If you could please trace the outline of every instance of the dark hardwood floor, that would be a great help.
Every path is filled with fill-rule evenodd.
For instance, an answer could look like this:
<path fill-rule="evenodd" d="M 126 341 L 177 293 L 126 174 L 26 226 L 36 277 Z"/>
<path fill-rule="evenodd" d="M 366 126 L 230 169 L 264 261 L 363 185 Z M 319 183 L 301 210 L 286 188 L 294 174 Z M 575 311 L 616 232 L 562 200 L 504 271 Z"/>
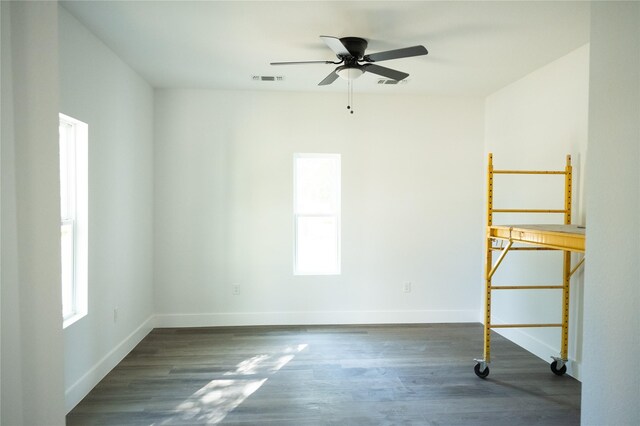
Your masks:
<path fill-rule="evenodd" d="M 179 329 L 155 329 L 67 415 L 67 425 L 195 425 L 208 424 L 287 425 L 579 425 L 581 384 L 569 376 L 557 377 L 551 373 L 548 364 L 496 334 L 493 335 L 491 374 L 484 380 L 475 376 L 473 358 L 482 355 L 482 327 L 478 324 L 433 324 L 427 325 L 350 326 L 242 327 Z"/>

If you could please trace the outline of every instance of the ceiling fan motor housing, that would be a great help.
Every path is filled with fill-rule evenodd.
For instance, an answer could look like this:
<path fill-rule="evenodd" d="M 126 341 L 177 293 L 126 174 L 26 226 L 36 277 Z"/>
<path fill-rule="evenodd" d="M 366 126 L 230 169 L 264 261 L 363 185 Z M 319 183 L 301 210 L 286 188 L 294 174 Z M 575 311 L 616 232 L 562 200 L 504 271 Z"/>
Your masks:
<path fill-rule="evenodd" d="M 365 39 L 357 37 L 344 37 L 339 39 L 345 47 L 353 57 L 357 60 L 361 60 L 364 56 L 365 51 L 368 45 L 367 41 Z"/>

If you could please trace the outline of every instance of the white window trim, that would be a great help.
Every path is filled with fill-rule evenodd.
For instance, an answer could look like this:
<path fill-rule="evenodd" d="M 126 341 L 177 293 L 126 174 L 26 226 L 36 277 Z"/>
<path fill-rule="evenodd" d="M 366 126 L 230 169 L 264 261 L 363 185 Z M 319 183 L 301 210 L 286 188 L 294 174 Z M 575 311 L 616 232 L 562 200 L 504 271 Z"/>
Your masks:
<path fill-rule="evenodd" d="M 74 300 L 74 312 L 63 319 L 63 329 L 87 315 L 88 311 L 88 124 L 61 113 L 59 115 L 60 122 L 68 124 L 73 127 L 75 135 L 74 139 L 75 157 L 75 179 L 76 183 L 75 194 L 75 213 L 73 230 L 74 238 L 74 258 L 73 262 L 74 276 L 73 294 Z"/>
<path fill-rule="evenodd" d="M 293 157 L 293 233 L 294 237 L 293 246 L 293 274 L 297 276 L 317 276 L 319 275 L 326 276 L 341 275 L 341 184 L 342 180 L 341 175 L 341 155 L 329 153 L 295 153 Z M 297 203 L 297 186 L 295 169 L 296 165 L 296 160 L 300 158 L 328 158 L 337 159 L 338 163 L 337 180 L 339 184 L 336 189 L 337 193 L 337 199 L 336 214 L 301 214 L 296 211 Z M 298 228 L 297 223 L 299 217 L 335 217 L 337 226 L 337 258 L 336 269 L 332 271 L 298 271 L 298 251 L 297 247 L 298 237 Z"/>

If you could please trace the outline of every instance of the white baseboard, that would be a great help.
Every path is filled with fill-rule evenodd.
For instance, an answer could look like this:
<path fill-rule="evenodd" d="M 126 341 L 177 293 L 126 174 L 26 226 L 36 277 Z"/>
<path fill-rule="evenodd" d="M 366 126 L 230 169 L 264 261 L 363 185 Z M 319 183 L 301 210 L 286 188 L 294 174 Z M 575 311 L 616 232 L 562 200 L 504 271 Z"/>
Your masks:
<path fill-rule="evenodd" d="M 156 314 L 156 327 L 203 327 L 226 326 L 269 325 L 323 325 L 356 324 L 448 323 L 457 323 L 478 322 L 478 312 L 474 310 L 419 310 L 414 311 L 326 311 L 304 312 L 300 311 L 288 312 L 261 312 L 227 313 L 175 314 Z"/>
<path fill-rule="evenodd" d="M 100 360 L 86 373 L 79 379 L 65 390 L 65 406 L 67 414 L 127 355 L 154 327 L 154 317 L 153 315 L 148 318 L 135 330 L 125 338 Z"/>
<path fill-rule="evenodd" d="M 524 329 L 510 328 L 493 329 L 499 334 L 543 360 L 549 363 L 552 362 L 551 356 L 559 356 L 560 351 L 559 347 L 553 346 L 533 336 Z M 567 364 L 567 374 L 581 381 L 581 363 L 570 358 Z M 500 319 L 493 317 L 496 324 L 501 323 Z"/>

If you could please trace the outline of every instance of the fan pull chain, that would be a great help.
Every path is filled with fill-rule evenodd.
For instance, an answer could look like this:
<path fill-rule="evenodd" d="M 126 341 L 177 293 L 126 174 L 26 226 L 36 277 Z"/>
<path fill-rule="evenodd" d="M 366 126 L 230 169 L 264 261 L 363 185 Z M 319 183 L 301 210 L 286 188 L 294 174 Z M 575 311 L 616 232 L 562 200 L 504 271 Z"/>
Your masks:
<path fill-rule="evenodd" d="M 353 90 L 353 86 L 354 84 L 352 79 L 351 83 L 350 92 L 351 99 L 350 101 L 351 109 L 350 113 L 353 114 L 354 112 L 354 103 Z"/>
<path fill-rule="evenodd" d="M 347 109 L 351 111 L 350 112 L 352 115 L 354 113 L 353 108 L 353 80 L 349 79 L 348 82 L 348 102 Z"/>
<path fill-rule="evenodd" d="M 350 93 L 351 81 L 349 80 L 347 80 L 348 87 L 347 94 L 347 110 L 350 110 Z"/>

